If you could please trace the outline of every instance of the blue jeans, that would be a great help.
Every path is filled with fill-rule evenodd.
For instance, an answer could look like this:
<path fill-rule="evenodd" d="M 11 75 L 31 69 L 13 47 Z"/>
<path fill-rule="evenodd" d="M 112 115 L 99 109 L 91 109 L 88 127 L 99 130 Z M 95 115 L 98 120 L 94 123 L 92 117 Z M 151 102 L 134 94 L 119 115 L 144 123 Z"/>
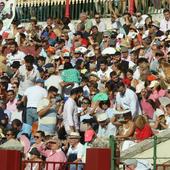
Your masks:
<path fill-rule="evenodd" d="M 83 165 L 70 164 L 70 169 L 69 170 L 83 170 Z M 77 169 L 76 168 L 77 165 Z"/>
<path fill-rule="evenodd" d="M 32 124 L 38 120 L 38 117 L 37 108 L 29 107 L 31 108 L 26 108 L 26 123 L 32 126 Z"/>

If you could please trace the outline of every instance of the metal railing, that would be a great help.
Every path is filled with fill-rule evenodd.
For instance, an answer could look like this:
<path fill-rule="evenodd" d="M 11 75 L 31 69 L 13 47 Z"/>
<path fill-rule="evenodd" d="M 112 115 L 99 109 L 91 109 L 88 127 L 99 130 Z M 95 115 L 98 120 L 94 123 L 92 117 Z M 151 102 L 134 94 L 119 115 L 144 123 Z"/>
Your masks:
<path fill-rule="evenodd" d="M 17 5 L 16 10 L 16 19 L 20 20 L 22 22 L 27 22 L 29 21 L 31 17 L 36 17 L 38 21 L 46 21 L 48 17 L 58 18 L 62 19 L 64 17 L 65 9 L 65 1 L 61 1 L 57 3 L 54 4 L 54 1 L 49 0 L 49 4 L 38 4 L 30 5 L 27 3 L 26 5 L 22 4 Z M 79 14 L 82 12 L 87 12 L 90 17 L 93 17 L 96 12 L 100 13 L 103 17 L 105 17 L 110 16 L 107 14 L 110 14 L 109 7 L 109 0 L 108 1 L 102 0 L 73 0 L 71 1 L 70 2 L 70 18 L 75 20 L 79 19 Z M 162 2 L 164 1 L 156 0 L 138 0 L 138 4 L 134 4 L 135 10 L 142 11 L 143 13 L 150 14 L 162 13 L 163 9 L 165 8 L 169 8 L 170 4 L 167 3 L 169 2 L 163 3 Z M 128 5 L 130 4 L 125 4 L 125 10 L 123 11 L 122 10 L 122 4 L 114 4 L 115 1 L 112 1 L 112 5 L 113 9 L 119 11 L 120 14 L 125 12 L 126 9 L 127 11 L 128 9 Z M 141 3 L 144 1 L 146 3 Z"/>
<path fill-rule="evenodd" d="M 22 170 L 34 170 L 36 166 L 36 169 L 41 170 L 81 170 L 79 169 L 84 170 L 85 168 L 85 164 L 83 163 L 67 162 L 53 162 L 37 161 L 28 161 L 24 160 L 23 162 L 22 160 Z"/>
<path fill-rule="evenodd" d="M 159 157 L 158 154 L 157 147 L 160 142 L 159 140 L 162 139 L 166 139 L 170 140 L 170 138 L 168 137 L 157 137 L 156 135 L 153 137 L 148 139 L 154 140 L 153 141 L 153 157 L 146 157 L 140 158 L 142 157 L 138 158 L 134 157 L 135 158 L 131 157 L 121 157 L 120 154 L 117 154 L 117 143 L 121 141 L 123 141 L 118 139 L 117 139 L 112 136 L 110 136 L 109 142 L 111 150 L 111 170 L 116 170 L 117 167 L 116 166 L 117 164 L 116 162 L 118 159 L 121 165 L 123 163 L 119 160 L 134 159 L 140 159 L 153 160 L 153 170 L 169 170 L 170 168 L 170 163 L 164 164 L 158 164 L 157 162 L 158 158 L 159 160 L 163 159 L 169 161 L 170 161 L 170 157 Z M 129 138 L 129 140 L 134 140 L 136 139 Z"/>

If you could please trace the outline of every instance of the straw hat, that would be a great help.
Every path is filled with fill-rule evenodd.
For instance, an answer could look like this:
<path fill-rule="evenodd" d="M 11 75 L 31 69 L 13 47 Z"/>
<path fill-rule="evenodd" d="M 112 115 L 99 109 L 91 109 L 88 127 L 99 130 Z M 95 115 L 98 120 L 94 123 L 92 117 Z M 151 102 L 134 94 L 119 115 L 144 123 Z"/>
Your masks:
<path fill-rule="evenodd" d="M 69 136 L 68 135 L 69 139 L 80 139 L 81 137 L 79 133 L 77 132 L 71 132 Z"/>

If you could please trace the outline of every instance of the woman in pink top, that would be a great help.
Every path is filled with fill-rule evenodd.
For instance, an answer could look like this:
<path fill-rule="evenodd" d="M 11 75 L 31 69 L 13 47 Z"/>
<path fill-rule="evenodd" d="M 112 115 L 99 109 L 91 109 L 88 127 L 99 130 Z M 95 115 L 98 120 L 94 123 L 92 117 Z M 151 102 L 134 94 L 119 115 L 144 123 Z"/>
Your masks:
<path fill-rule="evenodd" d="M 46 168 L 44 169 L 53 170 L 57 170 L 62 169 L 62 164 L 58 164 L 56 163 L 55 165 L 51 163 L 47 163 L 50 162 L 61 162 L 63 163 L 67 161 L 66 157 L 63 151 L 60 149 L 61 145 L 60 141 L 57 137 L 53 137 L 53 138 L 49 140 L 46 144 L 47 144 L 46 146 L 42 146 L 37 149 L 41 152 L 42 156 L 43 154 L 46 158 L 46 163 L 47 161 Z M 46 147 L 50 148 L 51 149 L 46 149 Z"/>
<path fill-rule="evenodd" d="M 144 88 L 141 92 L 141 96 L 142 98 L 140 102 L 143 113 L 145 115 L 149 118 L 152 119 L 153 117 L 154 111 L 155 111 L 150 102 L 148 102 L 147 94 L 147 90 L 145 89 Z"/>
<path fill-rule="evenodd" d="M 156 80 L 154 80 L 150 83 L 149 88 L 150 88 L 152 92 L 149 97 L 149 99 L 153 100 L 154 102 L 160 98 L 161 97 L 162 97 L 166 96 L 167 92 L 167 90 L 162 89 L 160 83 Z"/>

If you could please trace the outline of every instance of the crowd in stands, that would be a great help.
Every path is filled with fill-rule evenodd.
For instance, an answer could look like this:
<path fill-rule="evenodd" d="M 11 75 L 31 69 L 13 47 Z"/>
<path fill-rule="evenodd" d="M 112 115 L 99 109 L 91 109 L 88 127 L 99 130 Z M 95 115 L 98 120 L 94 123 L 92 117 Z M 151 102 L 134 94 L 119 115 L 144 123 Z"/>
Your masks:
<path fill-rule="evenodd" d="M 98 145 L 102 148 L 100 139 L 107 141 L 112 134 L 119 143 L 118 147 L 121 152 L 161 132 L 170 128 L 170 9 L 164 9 L 163 13 L 164 17 L 160 22 L 156 21 L 154 17 L 137 11 L 133 16 L 129 12 L 124 13 L 122 17 L 118 17 L 115 13 L 111 17 L 110 21 L 112 28 L 108 29 L 106 23 L 101 19 L 100 14 L 95 14 L 94 20 L 89 19 L 86 13 L 80 13 L 80 20 L 77 24 L 73 24 L 69 18 L 58 19 L 48 18 L 45 27 L 39 26 L 35 18 L 31 18 L 29 26 L 22 25 L 19 21 L 14 20 L 8 30 L 4 30 L 3 21 L 0 21 L 0 140 L 0 148 L 6 148 L 14 145 L 23 148 L 23 160 L 55 162 L 69 162 L 86 163 L 86 149 L 93 147 L 93 143 L 99 139 Z M 126 161 L 127 168 L 139 170 L 149 169 L 146 163 L 139 164 L 135 161 Z M 25 167 L 25 170 L 30 170 L 32 166 L 28 163 Z M 76 170 L 75 164 L 71 164 L 69 169 Z M 35 162 L 34 170 L 41 168 Z M 55 170 L 61 169 L 61 165 L 56 165 Z M 48 169 L 53 170 L 53 165 L 49 164 Z M 83 169 L 82 165 L 78 165 L 78 170 Z M 46 168 L 42 165 L 41 169 Z M 137 166 L 145 166 L 141 168 Z"/>

